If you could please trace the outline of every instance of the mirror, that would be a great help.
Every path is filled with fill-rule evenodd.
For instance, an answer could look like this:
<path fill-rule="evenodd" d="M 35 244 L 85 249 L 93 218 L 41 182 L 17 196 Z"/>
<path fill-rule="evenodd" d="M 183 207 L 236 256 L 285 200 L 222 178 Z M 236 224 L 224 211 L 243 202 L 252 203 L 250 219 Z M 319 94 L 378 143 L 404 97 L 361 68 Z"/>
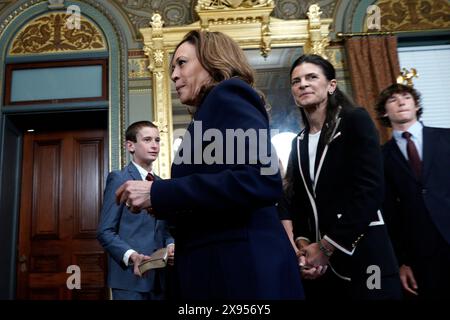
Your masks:
<path fill-rule="evenodd" d="M 321 12 L 318 5 L 311 5 L 308 12 L 308 20 L 282 20 L 269 16 L 274 8 L 273 0 L 245 1 L 243 7 L 234 3 L 232 7 L 228 1 L 204 0 L 198 2 L 196 10 L 201 20 L 189 25 L 164 28 L 160 15 L 156 14 L 152 16 L 151 28 L 140 29 L 144 39 L 144 51 L 149 59 L 149 68 L 152 75 L 154 121 L 161 130 L 161 149 L 158 161 L 153 165 L 156 172 L 163 178 L 170 178 L 170 168 L 173 157 L 173 144 L 174 130 L 186 128 L 191 119 L 184 106 L 180 104 L 170 79 L 169 61 L 175 47 L 189 30 L 202 29 L 213 31 L 220 31 L 230 36 L 244 49 L 249 60 L 256 72 L 256 87 L 265 93 L 269 102 L 272 106 L 271 114 L 272 120 L 271 128 L 278 129 L 281 133 L 293 130 L 293 134 L 298 133 L 301 125 L 298 121 L 302 118 L 294 113 L 298 112 L 290 96 L 289 69 L 294 59 L 303 52 L 324 55 L 329 42 L 328 36 L 331 19 L 320 19 Z"/>

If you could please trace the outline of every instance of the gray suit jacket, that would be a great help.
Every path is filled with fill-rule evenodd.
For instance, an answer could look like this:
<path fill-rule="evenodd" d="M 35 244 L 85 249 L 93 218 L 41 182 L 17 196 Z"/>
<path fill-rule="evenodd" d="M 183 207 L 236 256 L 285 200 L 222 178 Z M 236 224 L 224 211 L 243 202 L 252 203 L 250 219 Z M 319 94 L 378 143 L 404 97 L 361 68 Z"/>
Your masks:
<path fill-rule="evenodd" d="M 139 253 L 149 255 L 159 248 L 166 246 L 174 241 L 169 233 L 166 221 L 156 219 L 144 210 L 137 214 L 131 213 L 124 204 L 118 206 L 115 201 L 115 192 L 126 180 L 142 180 L 138 170 L 131 162 L 125 168 L 120 171 L 113 171 L 108 175 L 106 186 L 104 193 L 104 201 L 101 216 L 97 232 L 97 238 L 109 255 L 108 286 L 114 288 L 142 292 L 148 292 L 152 290 L 155 282 L 155 277 L 160 277 L 161 284 L 164 289 L 163 269 L 158 269 L 150 271 L 146 277 L 140 278 L 134 275 L 133 270 L 133 266 L 126 267 L 122 260 L 125 253 L 128 249 L 133 249 Z M 158 176 L 154 179 L 160 179 Z"/>

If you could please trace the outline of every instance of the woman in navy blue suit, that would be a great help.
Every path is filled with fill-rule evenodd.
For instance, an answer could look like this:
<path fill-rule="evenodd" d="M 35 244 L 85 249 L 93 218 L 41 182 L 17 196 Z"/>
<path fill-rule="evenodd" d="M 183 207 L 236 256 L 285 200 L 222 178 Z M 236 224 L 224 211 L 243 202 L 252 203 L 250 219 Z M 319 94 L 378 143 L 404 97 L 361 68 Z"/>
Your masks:
<path fill-rule="evenodd" d="M 176 241 L 175 265 L 178 283 L 178 299 L 302 299 L 303 293 L 296 256 L 279 220 L 275 205 L 282 194 L 282 183 L 277 167 L 277 159 L 272 159 L 270 145 L 269 123 L 264 101 L 253 87 L 254 79 L 253 72 L 243 52 L 232 39 L 220 32 L 191 31 L 176 48 L 171 64 L 173 81 L 181 102 L 189 106 L 193 117 L 172 166 L 172 179 L 150 182 L 130 181 L 121 186 L 116 193 L 118 201 L 128 203 L 132 210 L 150 207 L 157 217 L 174 221 Z"/>
<path fill-rule="evenodd" d="M 380 210 L 383 197 L 383 176 L 382 161 L 377 132 L 369 115 L 364 109 L 355 107 L 352 103 L 337 87 L 334 67 L 328 61 L 317 55 L 304 55 L 296 60 L 291 69 L 291 92 L 302 113 L 306 128 L 294 139 L 287 172 L 287 197 L 280 207 L 281 218 L 292 222 L 294 240 L 302 269 L 307 299 L 344 298 L 374 299 L 379 298 L 399 298 L 401 294 L 400 284 L 398 278 L 398 267 Z"/>

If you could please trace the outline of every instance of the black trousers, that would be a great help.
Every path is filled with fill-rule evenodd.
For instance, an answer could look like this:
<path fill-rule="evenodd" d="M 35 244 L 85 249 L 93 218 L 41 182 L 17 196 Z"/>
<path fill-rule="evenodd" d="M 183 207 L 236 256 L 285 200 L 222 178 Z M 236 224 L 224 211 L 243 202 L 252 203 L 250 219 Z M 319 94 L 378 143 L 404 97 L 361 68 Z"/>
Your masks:
<path fill-rule="evenodd" d="M 442 239 L 432 256 L 420 260 L 412 266 L 412 268 L 418 287 L 418 298 L 431 299 L 450 299 L 450 246 Z"/>
<path fill-rule="evenodd" d="M 328 299 L 339 300 L 398 300 L 402 298 L 402 292 L 400 280 L 398 274 L 386 275 L 380 277 L 380 288 L 375 288 L 371 289 L 367 282 L 370 275 L 368 273 L 367 278 L 355 279 L 349 281 L 342 279 L 337 276 L 329 268 L 322 277 L 312 280 L 302 279 L 304 285 L 306 300 L 309 301 Z"/>

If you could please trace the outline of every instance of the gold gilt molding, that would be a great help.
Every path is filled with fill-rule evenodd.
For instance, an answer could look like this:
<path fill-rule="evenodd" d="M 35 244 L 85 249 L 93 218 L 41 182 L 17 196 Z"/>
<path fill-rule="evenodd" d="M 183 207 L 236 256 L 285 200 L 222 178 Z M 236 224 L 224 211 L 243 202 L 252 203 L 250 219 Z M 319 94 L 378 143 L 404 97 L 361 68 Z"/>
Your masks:
<path fill-rule="evenodd" d="M 400 84 L 403 84 L 408 86 L 413 87 L 413 78 L 418 78 L 419 76 L 416 69 L 414 68 L 412 68 L 409 70 L 405 68 L 402 68 L 402 70 L 399 76 L 397 77 L 396 82 Z"/>
<path fill-rule="evenodd" d="M 234 9 L 239 8 L 252 8 L 259 7 L 272 6 L 274 1 L 272 0 L 198 0 L 197 7 L 196 5 L 196 10 L 208 10 L 225 9 L 230 8 Z"/>
<path fill-rule="evenodd" d="M 47 54 L 64 53 L 79 51 L 100 51 L 107 50 L 107 43 L 101 30 L 93 23 L 85 17 L 81 16 L 79 28 L 69 28 L 65 21 L 71 16 L 63 12 L 52 12 L 38 17 L 32 20 L 23 27 L 17 34 L 13 41 L 9 51 L 9 55 Z"/>
<path fill-rule="evenodd" d="M 344 57 L 345 51 L 343 47 L 328 47 L 326 50 L 327 56 L 330 63 L 334 66 L 336 70 L 340 70 L 344 69 Z"/>
<path fill-rule="evenodd" d="M 273 0 L 200 0 L 195 9 L 200 18 L 200 24 L 202 29 L 207 30 L 211 28 L 227 25 L 232 25 L 245 28 L 250 24 L 255 24 L 259 27 L 260 39 L 259 45 L 262 57 L 267 57 L 271 49 L 270 15 L 275 7 Z"/>
<path fill-rule="evenodd" d="M 140 29 L 144 39 L 144 52 L 148 59 L 148 68 L 151 74 L 153 90 L 153 120 L 160 127 L 161 149 L 159 156 L 153 167 L 162 178 L 169 178 L 172 158 L 173 125 L 172 114 L 172 104 L 170 91 L 169 56 L 176 46 L 189 31 L 199 29 L 222 32 L 230 36 L 244 49 L 259 49 L 264 57 L 269 55 L 271 48 L 279 47 L 304 47 L 304 53 L 315 53 L 326 57 L 326 48 L 329 42 L 329 29 L 332 19 L 320 19 L 321 10 L 318 5 L 311 6 L 309 10 L 308 19 L 300 19 L 282 20 L 270 16 L 274 8 L 273 0 L 200 0 L 195 8 L 200 19 L 192 24 L 183 26 L 163 27 L 164 22 L 159 14 L 154 14 L 150 23 L 150 27 Z"/>
<path fill-rule="evenodd" d="M 314 4 L 309 7 L 307 14 L 308 18 L 309 41 L 306 42 L 304 48 L 305 52 L 320 55 L 326 57 L 326 53 L 325 48 L 328 47 L 330 40 L 328 36 L 324 36 L 322 32 L 322 23 L 320 17 L 322 13 L 318 4 Z"/>
<path fill-rule="evenodd" d="M 381 0 L 376 3 L 381 8 L 381 23 L 382 31 L 408 31 L 434 29 L 446 29 L 450 28 L 450 3 L 446 0 L 411 0 L 407 1 L 401 0 Z"/>

